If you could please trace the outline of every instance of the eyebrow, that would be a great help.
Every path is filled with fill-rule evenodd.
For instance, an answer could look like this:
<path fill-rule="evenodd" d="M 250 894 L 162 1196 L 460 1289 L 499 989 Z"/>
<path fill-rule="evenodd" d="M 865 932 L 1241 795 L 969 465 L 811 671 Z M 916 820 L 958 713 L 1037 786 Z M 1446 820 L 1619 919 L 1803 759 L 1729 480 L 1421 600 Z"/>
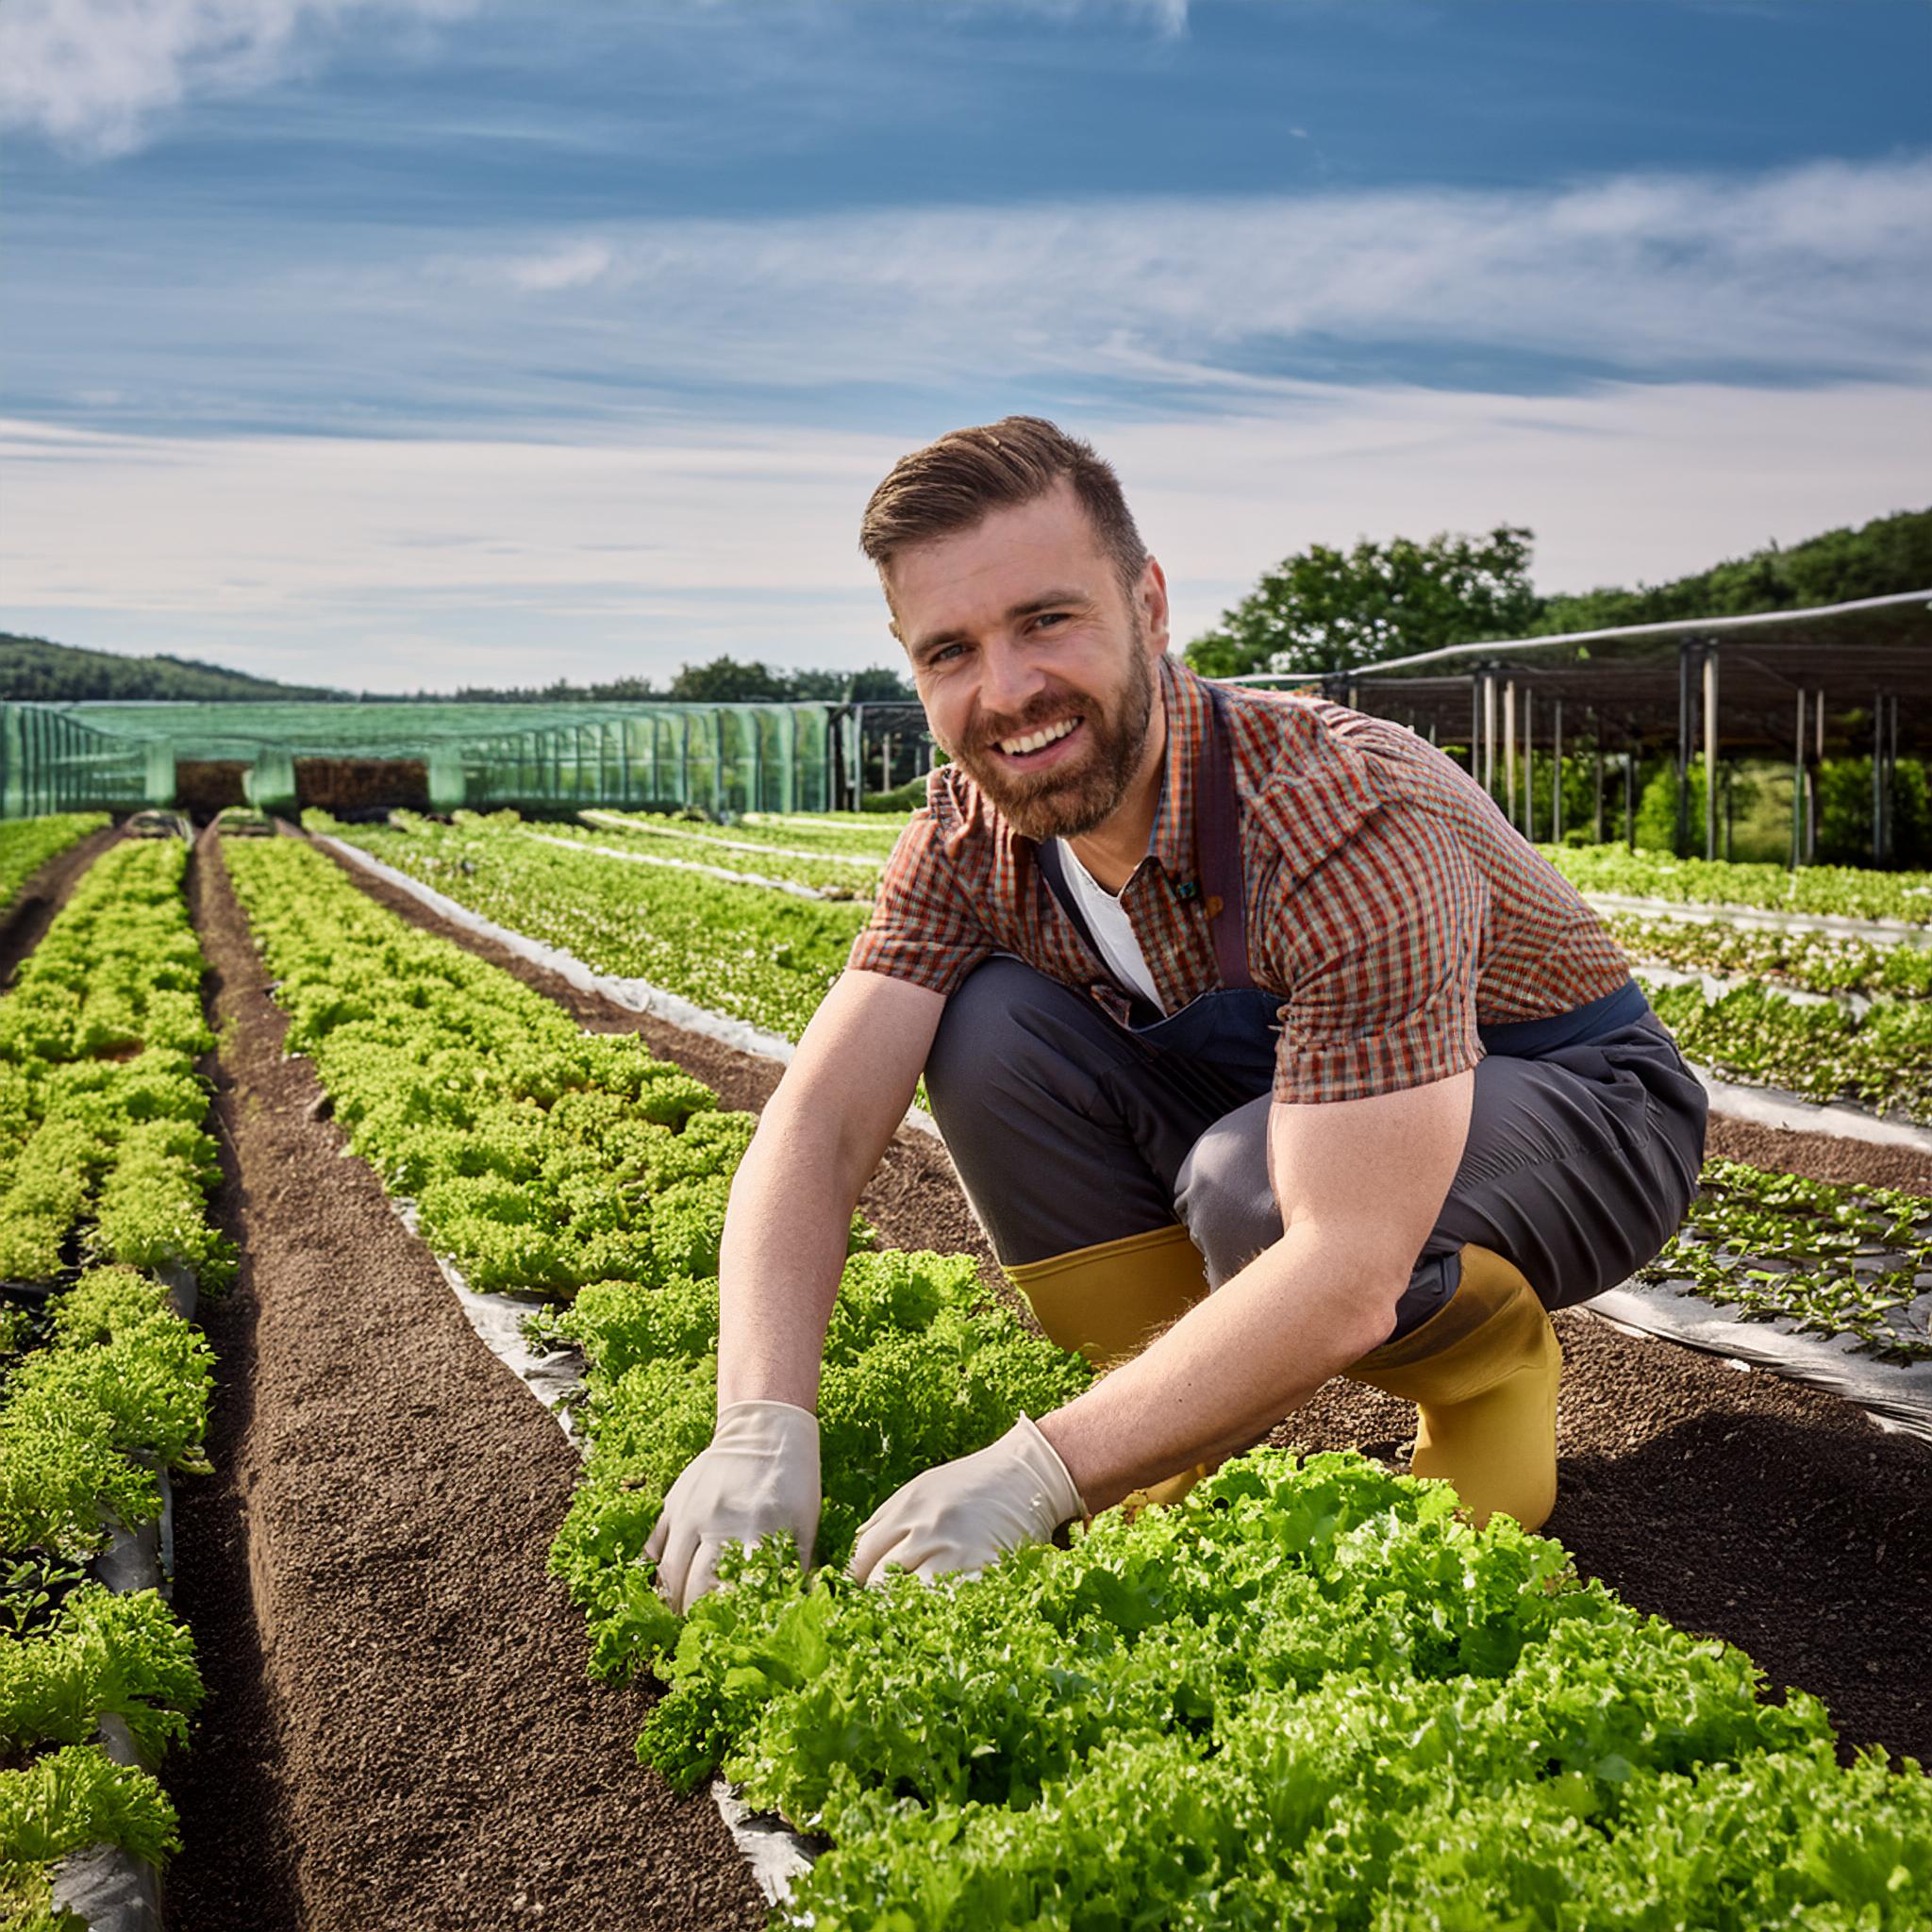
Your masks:
<path fill-rule="evenodd" d="M 1066 589 L 1050 591 L 1008 608 L 1004 616 L 1009 623 L 1050 609 L 1091 602 L 1091 593 L 1082 590 Z M 927 635 L 915 641 L 910 648 L 914 658 L 923 658 L 931 652 L 953 642 L 962 641 L 966 634 L 958 630 L 941 630 Z"/>

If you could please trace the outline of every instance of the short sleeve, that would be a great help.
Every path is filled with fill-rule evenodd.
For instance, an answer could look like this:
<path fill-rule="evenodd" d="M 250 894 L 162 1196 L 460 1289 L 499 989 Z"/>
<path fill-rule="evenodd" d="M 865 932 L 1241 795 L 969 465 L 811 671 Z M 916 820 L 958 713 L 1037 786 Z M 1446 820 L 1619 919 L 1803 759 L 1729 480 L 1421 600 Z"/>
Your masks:
<path fill-rule="evenodd" d="M 1474 1066 L 1483 1056 L 1476 1030 L 1476 981 L 1488 910 L 1488 885 L 1452 824 L 1415 804 L 1392 803 L 1368 814 L 1355 833 L 1300 882 L 1273 914 L 1288 927 L 1273 937 L 1292 966 L 1277 1059 L 1274 1096 L 1286 1103 L 1318 1103 L 1369 1097 L 1443 1080 Z"/>
<path fill-rule="evenodd" d="M 991 952 L 991 941 L 973 910 L 974 897 L 966 891 L 947 855 L 941 828 L 930 807 L 917 814 L 895 846 L 883 874 L 870 922 L 857 936 L 846 967 L 908 980 L 948 997 Z"/>

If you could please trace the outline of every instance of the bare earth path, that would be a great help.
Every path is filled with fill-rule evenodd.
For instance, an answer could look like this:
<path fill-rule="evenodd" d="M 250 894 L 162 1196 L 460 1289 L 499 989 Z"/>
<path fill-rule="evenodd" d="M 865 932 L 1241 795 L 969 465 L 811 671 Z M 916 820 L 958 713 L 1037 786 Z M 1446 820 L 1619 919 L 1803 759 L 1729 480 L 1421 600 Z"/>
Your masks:
<path fill-rule="evenodd" d="M 596 1690 L 585 1679 L 583 1623 L 544 1573 L 545 1551 L 569 1502 L 576 1460 L 555 1424 L 473 1337 L 424 1246 L 402 1230 L 364 1165 L 339 1158 L 340 1134 L 308 1114 L 318 1091 L 308 1061 L 282 1059 L 283 1025 L 211 841 L 202 842 L 191 891 L 223 1045 L 217 1104 L 228 1171 L 218 1209 L 247 1257 L 239 1289 L 206 1320 L 221 1357 L 214 1480 L 181 1485 L 177 1508 L 178 1603 L 194 1628 L 212 1692 L 196 1746 L 171 1774 L 186 1847 L 169 1880 L 173 1932 L 416 1932 L 536 1925 L 576 1932 L 731 1932 L 761 1924 L 762 1906 L 708 1799 L 678 1800 L 631 1758 L 645 1699 Z"/>
<path fill-rule="evenodd" d="M 1874 1742 L 1932 1761 L 1932 1689 L 1915 1658 L 1932 1595 L 1932 1510 L 1924 1502 L 1932 1457 L 1925 1445 L 1882 1432 L 1836 1398 L 1663 1342 L 1631 1339 L 1577 1311 L 1557 1318 L 1567 1359 L 1559 1423 L 1562 1494 L 1550 1526 L 1583 1569 L 1641 1607 L 1745 1647 L 1776 1688 L 1794 1684 L 1825 1699 L 1848 1745 Z M 385 906 L 516 974 L 596 1030 L 636 1030 L 737 1107 L 757 1108 L 777 1081 L 775 1066 L 615 1006 L 435 915 L 408 894 L 344 860 L 344 870 Z M 902 1130 L 862 1206 L 894 1245 L 972 1252 L 991 1259 L 937 1142 Z M 1862 1178 L 1932 1193 L 1932 1168 L 1915 1153 L 1725 1122 L 1712 1124 L 1710 1152 L 1837 1181 Z M 1375 1392 L 1337 1380 L 1284 1423 L 1272 1440 L 1308 1450 L 1352 1446 L 1394 1457 L 1412 1426 L 1413 1410 Z"/>

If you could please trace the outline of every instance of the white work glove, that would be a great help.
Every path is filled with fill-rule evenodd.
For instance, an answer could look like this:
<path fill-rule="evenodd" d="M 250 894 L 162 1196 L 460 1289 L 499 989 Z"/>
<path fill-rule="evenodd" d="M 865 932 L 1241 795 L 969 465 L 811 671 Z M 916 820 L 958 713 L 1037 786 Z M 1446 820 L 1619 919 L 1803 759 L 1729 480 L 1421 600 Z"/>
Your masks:
<path fill-rule="evenodd" d="M 883 1584 L 888 1562 L 927 1579 L 952 1573 L 976 1574 L 1002 1553 L 1024 1542 L 1048 1540 L 1063 1523 L 1089 1513 L 1063 1461 L 1031 1420 L 1023 1415 L 1004 1437 L 985 1449 L 927 1471 L 898 1490 L 860 1527 L 850 1566 L 852 1575 L 867 1585 Z"/>
<path fill-rule="evenodd" d="M 733 1541 L 752 1545 L 770 1535 L 790 1531 L 804 1565 L 809 1567 L 822 1503 L 819 1428 L 813 1413 L 786 1402 L 753 1400 L 728 1404 L 720 1410 L 711 1444 L 684 1469 L 671 1489 L 644 1553 L 658 1564 L 658 1587 L 674 1609 L 681 1614 L 717 1583 L 717 1561 L 723 1548 Z"/>

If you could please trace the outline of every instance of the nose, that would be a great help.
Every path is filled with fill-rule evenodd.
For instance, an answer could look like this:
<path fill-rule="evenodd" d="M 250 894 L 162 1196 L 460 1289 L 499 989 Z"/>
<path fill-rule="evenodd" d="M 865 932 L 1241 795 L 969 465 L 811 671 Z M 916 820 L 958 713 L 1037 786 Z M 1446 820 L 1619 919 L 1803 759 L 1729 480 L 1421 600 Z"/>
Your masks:
<path fill-rule="evenodd" d="M 978 701 L 983 710 L 1000 717 L 1018 717 L 1045 686 L 1046 680 L 1037 658 L 1009 640 L 998 638 L 986 641 L 981 650 Z"/>

